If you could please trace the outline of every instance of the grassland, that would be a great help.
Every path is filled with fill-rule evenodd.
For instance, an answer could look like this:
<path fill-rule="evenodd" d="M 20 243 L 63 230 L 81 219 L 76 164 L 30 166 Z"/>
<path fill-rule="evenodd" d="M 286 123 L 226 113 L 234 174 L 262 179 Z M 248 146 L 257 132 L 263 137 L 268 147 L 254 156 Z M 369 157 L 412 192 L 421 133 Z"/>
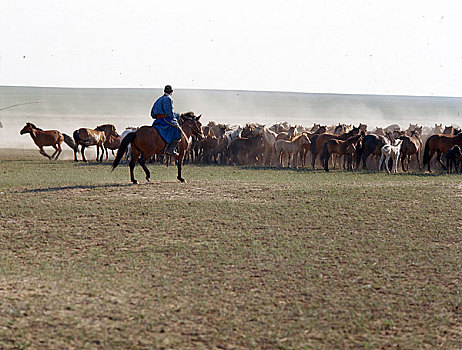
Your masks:
<path fill-rule="evenodd" d="M 175 182 L 176 168 L 150 165 L 153 181 L 135 186 L 129 184 L 128 168 L 122 166 L 111 173 L 109 164 L 75 164 L 72 160 L 48 161 L 35 151 L 0 150 L 0 349 L 209 349 L 428 348 L 462 349 L 462 175 L 447 175 L 358 173 L 187 166 L 183 169 L 187 184 Z M 135 174 L 141 180 L 143 171 L 138 167 Z"/>

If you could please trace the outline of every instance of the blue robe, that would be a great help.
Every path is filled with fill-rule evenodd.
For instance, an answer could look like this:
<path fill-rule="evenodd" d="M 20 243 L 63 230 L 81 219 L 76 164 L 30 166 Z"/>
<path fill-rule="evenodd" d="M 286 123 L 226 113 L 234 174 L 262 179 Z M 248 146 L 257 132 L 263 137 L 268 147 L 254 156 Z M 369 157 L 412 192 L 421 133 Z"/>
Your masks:
<path fill-rule="evenodd" d="M 158 99 L 157 99 L 152 108 L 151 113 L 152 118 L 156 118 L 152 125 L 159 133 L 166 143 L 171 143 L 177 140 L 181 137 L 179 123 L 178 125 L 179 114 L 174 112 L 173 101 L 168 94 L 165 94 Z M 160 115 L 165 116 L 160 118 L 156 115 Z"/>

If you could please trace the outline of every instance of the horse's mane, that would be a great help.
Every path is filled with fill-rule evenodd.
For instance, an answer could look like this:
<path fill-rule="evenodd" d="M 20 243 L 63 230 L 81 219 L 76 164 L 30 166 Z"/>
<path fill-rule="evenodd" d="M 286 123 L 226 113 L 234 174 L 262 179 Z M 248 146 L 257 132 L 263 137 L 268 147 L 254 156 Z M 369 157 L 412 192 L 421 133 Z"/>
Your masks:
<path fill-rule="evenodd" d="M 346 138 L 346 142 L 353 142 L 351 143 L 358 141 L 356 140 L 360 140 L 358 139 L 364 136 L 363 135 L 361 132 L 360 134 L 354 135 L 350 137 L 347 140 Z"/>
<path fill-rule="evenodd" d="M 302 133 L 296 136 L 292 139 L 292 142 L 295 142 L 296 141 L 304 135 L 306 134 Z"/>
<path fill-rule="evenodd" d="M 191 119 L 195 118 L 194 112 L 190 111 L 180 114 L 180 118 Z"/>
<path fill-rule="evenodd" d="M 37 129 L 35 130 L 43 131 L 43 129 L 39 128 L 32 123 L 28 122 L 28 124 L 30 124 L 32 128 Z"/>
<path fill-rule="evenodd" d="M 102 131 L 104 128 L 109 127 L 113 127 L 113 125 L 111 124 L 104 124 L 99 126 L 98 127 L 97 125 L 96 130 Z"/>
<path fill-rule="evenodd" d="M 353 127 L 353 129 L 344 135 L 347 135 L 348 137 L 348 138 L 352 136 L 354 136 L 358 134 L 360 130 L 359 127 Z"/>

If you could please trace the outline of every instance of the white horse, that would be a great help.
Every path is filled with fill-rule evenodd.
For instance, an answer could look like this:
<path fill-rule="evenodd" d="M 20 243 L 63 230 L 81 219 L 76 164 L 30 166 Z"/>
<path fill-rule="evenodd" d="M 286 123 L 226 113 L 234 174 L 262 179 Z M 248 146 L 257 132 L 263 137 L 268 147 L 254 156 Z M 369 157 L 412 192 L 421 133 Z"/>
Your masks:
<path fill-rule="evenodd" d="M 123 132 L 121 135 L 121 142 L 129 133 L 133 132 L 135 132 L 139 129 L 138 128 L 132 127 L 127 127 Z M 125 160 L 123 161 L 128 163 L 131 159 L 131 145 L 129 144 L 125 153 L 124 159 Z"/>
<path fill-rule="evenodd" d="M 403 140 L 401 139 L 397 139 L 399 140 L 396 140 L 394 145 L 386 145 L 381 148 L 381 157 L 379 167 L 379 172 L 381 171 L 381 167 L 385 159 L 385 166 L 388 173 L 389 174 L 391 173 L 390 172 L 388 164 L 390 157 L 393 161 L 392 170 L 393 173 L 397 173 L 397 166 L 400 153 L 401 147 Z"/>

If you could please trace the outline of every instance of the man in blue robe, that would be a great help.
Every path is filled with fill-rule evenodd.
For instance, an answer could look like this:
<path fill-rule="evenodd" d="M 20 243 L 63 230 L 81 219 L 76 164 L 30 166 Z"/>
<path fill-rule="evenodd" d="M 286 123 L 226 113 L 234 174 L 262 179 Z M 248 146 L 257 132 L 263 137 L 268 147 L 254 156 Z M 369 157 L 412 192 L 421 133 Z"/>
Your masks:
<path fill-rule="evenodd" d="M 182 131 L 178 122 L 179 118 L 179 114 L 174 111 L 172 95 L 174 91 L 170 85 L 166 85 L 164 89 L 164 95 L 157 99 L 154 104 L 151 111 L 151 115 L 155 120 L 152 125 L 152 126 L 156 128 L 159 133 L 166 143 L 164 154 L 178 156 L 176 148 L 181 141 Z"/>

